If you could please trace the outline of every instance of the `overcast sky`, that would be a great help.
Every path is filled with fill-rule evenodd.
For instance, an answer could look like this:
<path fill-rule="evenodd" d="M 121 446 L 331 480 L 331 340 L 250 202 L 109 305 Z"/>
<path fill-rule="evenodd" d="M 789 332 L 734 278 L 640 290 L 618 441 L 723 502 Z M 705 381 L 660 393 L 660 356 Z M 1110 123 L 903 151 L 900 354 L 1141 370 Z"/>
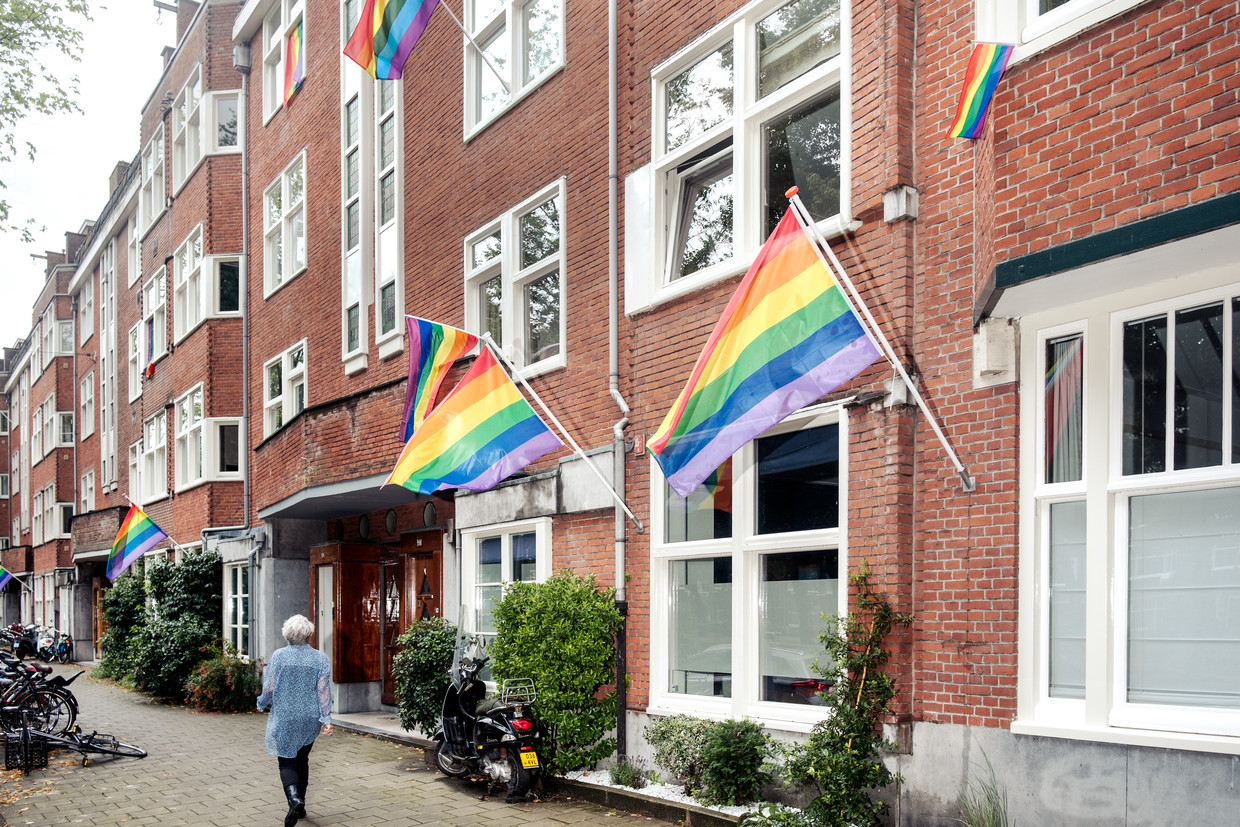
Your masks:
<path fill-rule="evenodd" d="M 84 40 L 80 63 L 73 63 L 56 54 L 41 55 L 43 61 L 79 78 L 78 102 L 84 114 L 30 118 L 18 126 L 19 147 L 29 140 L 38 149 L 33 165 L 23 153 L 12 163 L 0 166 L 12 223 L 19 224 L 31 217 L 43 228 L 33 245 L 23 244 L 14 232 L 0 232 L 0 346 L 9 346 L 30 332 L 33 304 L 43 284 L 45 262 L 30 255 L 64 250 L 64 232 L 80 230 L 84 221 L 96 219 L 109 198 L 108 177 L 118 161 L 131 161 L 139 150 L 140 113 L 162 73 L 162 48 L 175 44 L 175 14 L 157 9 L 151 0 L 106 0 L 106 6 L 92 3 L 93 22 L 83 24 Z"/>

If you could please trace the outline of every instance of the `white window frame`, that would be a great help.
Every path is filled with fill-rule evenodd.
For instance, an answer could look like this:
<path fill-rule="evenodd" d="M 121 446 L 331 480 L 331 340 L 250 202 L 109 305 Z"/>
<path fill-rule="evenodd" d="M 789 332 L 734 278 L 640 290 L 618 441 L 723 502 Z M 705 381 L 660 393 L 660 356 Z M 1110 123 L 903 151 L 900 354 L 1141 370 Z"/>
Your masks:
<path fill-rule="evenodd" d="M 75 512 L 73 503 L 57 502 L 54 507 L 54 514 L 56 522 L 56 533 L 54 539 L 69 539 L 72 535 L 71 522 Z"/>
<path fill-rule="evenodd" d="M 341 54 L 340 147 L 341 188 L 340 192 L 342 269 L 341 274 L 341 354 L 347 376 L 357 373 L 368 367 L 369 315 L 367 310 L 372 304 L 373 280 L 366 275 L 375 272 L 375 160 L 375 106 L 371 105 L 377 84 L 358 64 Z M 349 15 L 360 7 L 360 0 L 341 4 L 341 43 L 347 42 L 352 33 Z M 350 158 L 356 156 L 355 189 L 350 193 Z M 349 114 L 351 106 L 356 112 L 356 134 L 349 135 Z M 350 214 L 356 214 L 356 240 L 350 237 Z"/>
<path fill-rule="evenodd" d="M 107 270 L 101 259 L 99 302 L 99 380 L 100 490 L 109 488 L 117 483 L 119 473 L 117 427 L 117 361 L 118 336 L 116 310 L 116 269 Z M 135 280 L 137 238 L 135 221 L 131 215 L 130 228 L 130 277 Z M 132 383 L 128 392 L 129 402 L 135 399 Z"/>
<path fill-rule="evenodd" d="M 839 145 L 839 213 L 819 219 L 818 227 L 829 238 L 853 228 L 851 201 L 852 1 L 839 0 L 839 53 L 759 98 L 757 60 L 757 25 L 786 4 L 788 0 L 754 0 L 651 71 L 651 164 L 635 172 L 626 182 L 626 312 L 649 309 L 745 271 L 765 240 L 765 174 L 763 125 L 795 112 L 799 107 L 837 92 L 840 116 Z M 692 174 L 716 163 L 731 165 L 733 208 L 732 256 L 689 274 L 673 276 L 673 256 L 677 243 L 681 190 Z M 733 95 L 731 116 L 671 148 L 667 147 L 667 85 L 730 42 L 733 49 Z"/>
<path fill-rule="evenodd" d="M 224 638 L 237 650 L 238 656 L 248 660 L 250 647 L 242 646 L 243 634 L 252 646 L 253 642 L 249 635 L 252 628 L 250 621 L 250 592 L 252 588 L 249 582 L 251 573 L 248 562 L 233 564 L 225 564 L 224 573 L 223 613 L 222 617 Z M 244 594 L 238 587 L 237 581 L 243 571 L 246 581 Z M 233 622 L 233 608 L 236 612 L 237 622 Z"/>
<path fill-rule="evenodd" d="M 143 437 L 140 442 L 141 450 L 141 472 L 140 470 L 142 505 L 168 497 L 167 478 L 167 412 L 161 409 L 143 422 Z"/>
<path fill-rule="evenodd" d="M 308 359 L 307 340 L 303 340 L 264 364 L 262 377 L 264 393 L 264 437 L 269 436 L 282 428 L 308 406 Z M 280 391 L 278 395 L 272 393 L 270 371 L 278 365 L 280 372 Z M 299 362 L 295 362 L 299 353 L 301 357 Z"/>
<path fill-rule="evenodd" d="M 136 211 L 130 215 L 128 222 L 127 237 L 127 286 L 132 287 L 137 281 L 141 273 L 141 246 L 139 242 L 138 219 L 138 212 Z M 114 261 L 115 238 L 109 243 L 112 247 Z"/>
<path fill-rule="evenodd" d="M 5 550 L 11 548 L 11 542 L 9 536 L 0 536 L 0 550 Z"/>
<path fill-rule="evenodd" d="M 138 235 L 143 236 L 166 210 L 167 196 L 165 181 L 165 168 L 164 128 L 162 121 L 156 127 L 154 134 L 144 149 L 141 158 L 141 181 L 139 195 L 138 222 L 139 226 Z"/>
<path fill-rule="evenodd" d="M 1072 0 L 1044 14 L 1040 12 L 1039 0 L 980 0 L 977 4 L 977 40 L 985 42 L 1017 43 L 1009 64 L 1016 63 L 1047 49 L 1098 24 L 1138 6 L 1147 0 Z M 968 53 L 962 51 L 961 68 L 968 61 Z"/>
<path fill-rule="evenodd" d="M 481 287 L 497 277 L 501 279 L 501 313 L 502 341 L 496 342 L 527 378 L 566 366 L 568 311 L 566 228 L 567 220 L 567 196 L 565 180 L 560 178 L 467 237 L 464 243 L 466 329 L 481 334 L 485 316 L 482 305 Z M 553 272 L 559 273 L 559 335 L 558 352 L 533 361 L 525 351 L 528 329 L 524 297 L 526 286 Z M 520 267 L 520 222 L 522 217 L 553 198 L 559 203 L 560 239 L 558 251 L 525 268 Z M 501 253 L 479 265 L 475 265 L 473 252 L 476 244 L 496 234 L 500 235 Z"/>
<path fill-rule="evenodd" d="M 1035 354 L 1022 360 L 1020 382 L 1030 393 L 1022 394 L 1020 426 L 1020 590 L 1017 717 L 1011 728 L 1017 733 L 1212 752 L 1234 752 L 1240 744 L 1240 709 L 1131 703 L 1127 700 L 1128 502 L 1136 495 L 1240 487 L 1240 463 L 1231 463 L 1225 451 L 1222 465 L 1124 476 L 1121 465 L 1122 336 L 1124 323 L 1196 306 L 1240 296 L 1240 268 L 1234 265 L 1196 273 L 1165 273 L 1165 258 L 1156 260 L 1138 252 L 1120 264 L 1126 279 L 1113 290 L 1086 291 L 1095 298 L 1026 314 L 1021 321 L 1021 354 Z M 1050 697 L 1049 506 L 1069 500 L 1085 501 L 1085 698 Z M 1043 471 L 1045 420 L 1043 397 L 1046 341 L 1077 332 L 1084 336 L 1082 480 L 1074 482 L 1046 484 Z M 1162 281 L 1142 277 L 1153 267 L 1161 267 Z M 1191 284 L 1197 292 L 1183 294 L 1184 284 Z"/>
<path fill-rule="evenodd" d="M 80 412 L 79 421 L 79 441 L 83 441 L 94 434 L 95 428 L 95 375 L 93 370 L 85 375 L 79 384 L 79 408 Z"/>
<path fill-rule="evenodd" d="M 306 270 L 308 266 L 307 193 L 308 182 L 306 165 L 307 153 L 303 150 L 266 189 L 263 196 L 265 297 L 269 296 Z M 278 190 L 281 204 L 279 218 L 272 218 L 271 196 Z M 301 180 L 300 194 L 295 200 L 290 198 L 295 172 L 299 172 Z M 302 262 L 295 261 L 300 246 Z M 300 216 L 300 232 L 297 230 Z"/>
<path fill-rule="evenodd" d="M 375 225 L 373 308 L 375 338 L 380 359 L 390 358 L 404 349 L 404 196 L 404 131 L 403 80 L 372 83 L 374 104 L 374 197 L 373 218 Z M 383 326 L 384 293 L 391 293 L 394 311 L 391 329 L 384 331 Z M 384 127 L 389 124 L 391 140 L 388 163 L 384 163 Z M 384 210 L 384 181 L 389 179 L 392 195 L 390 212 Z"/>
<path fill-rule="evenodd" d="M 479 20 L 475 3 L 465 3 L 466 23 L 474 41 L 483 49 L 489 51 L 492 43 L 502 43 L 508 55 L 507 64 L 502 66 L 496 61 L 491 62 L 503 77 L 508 88 L 507 99 L 487 112 L 481 99 L 487 88 L 499 94 L 500 87 L 493 69 L 486 65 L 478 50 L 465 41 L 464 56 L 465 100 L 465 140 L 469 139 L 513 107 L 566 65 L 566 0 L 559 0 L 558 40 L 559 52 L 550 64 L 532 77 L 523 77 L 527 47 L 522 10 L 539 0 L 504 0 L 494 4 L 494 17 Z"/>
<path fill-rule="evenodd" d="M 129 401 L 133 402 L 142 395 L 142 376 L 144 368 L 142 361 L 142 326 L 140 322 L 130 329 L 127 340 L 128 391 Z"/>
<path fill-rule="evenodd" d="M 10 496 L 10 475 L 7 473 L 0 473 L 0 497 L 7 498 Z"/>
<path fill-rule="evenodd" d="M 207 303 L 204 278 L 203 227 L 200 223 L 190 233 L 174 253 L 174 308 L 173 313 L 174 341 L 179 343 L 203 322 L 207 315 Z"/>
<path fill-rule="evenodd" d="M 204 469 L 206 456 L 204 443 L 205 417 L 204 387 L 200 382 L 177 400 L 174 407 L 175 423 L 175 491 L 180 492 L 205 481 Z"/>
<path fill-rule="evenodd" d="M 56 447 L 73 447 L 75 440 L 75 434 L 74 411 L 57 411 L 55 415 L 56 429 Z"/>
<path fill-rule="evenodd" d="M 41 490 L 34 492 L 32 500 L 31 541 L 31 546 L 39 546 L 44 542 L 43 505 L 43 500 L 44 492 Z"/>
<path fill-rule="evenodd" d="M 204 119 L 204 143 L 207 154 L 217 155 L 240 154 L 245 139 L 244 115 L 240 107 L 240 90 L 220 90 L 203 93 Z M 235 126 L 235 134 L 231 145 L 220 143 L 220 131 L 224 124 L 220 120 L 219 106 L 226 101 L 231 101 L 236 111 Z"/>
<path fill-rule="evenodd" d="M 244 438 L 241 418 L 219 417 L 210 417 L 205 420 L 203 455 L 204 477 L 209 480 L 222 481 L 241 479 L 244 472 L 245 464 Z M 221 468 L 221 455 L 225 442 L 224 428 L 235 429 L 236 470 L 227 470 Z"/>
<path fill-rule="evenodd" d="M 756 438 L 834 425 L 838 425 L 839 481 L 839 528 L 757 535 L 756 530 L 757 467 L 755 439 L 733 454 L 732 523 L 731 538 L 665 543 L 665 505 L 667 494 L 665 478 L 651 460 L 651 579 L 650 692 L 649 713 L 659 715 L 686 713 L 716 719 L 750 717 L 769 727 L 794 732 L 806 732 L 825 717 L 822 706 L 761 701 L 758 660 L 761 627 L 760 588 L 762 556 L 773 553 L 827 550 L 836 550 L 839 601 L 835 609 L 842 617 L 849 610 L 847 580 L 849 565 L 848 547 L 848 418 L 841 402 L 807 408 Z M 666 689 L 669 667 L 670 601 L 669 567 L 672 561 L 724 557 L 732 558 L 732 696 L 724 697 L 674 693 Z"/>
<path fill-rule="evenodd" d="M 94 333 L 94 279 L 89 277 L 84 280 L 78 293 L 78 325 L 81 344 L 85 344 Z M 104 246 L 104 250 L 114 249 L 115 241 L 113 240 Z"/>
<path fill-rule="evenodd" d="M 166 267 L 161 266 L 156 274 L 145 283 L 142 293 L 141 359 L 143 371 L 150 364 L 157 362 L 169 352 L 167 336 Z"/>
<path fill-rule="evenodd" d="M 50 365 L 57 353 L 58 335 L 53 306 L 49 306 L 45 311 L 39 326 L 40 334 L 40 357 L 38 365 L 44 371 Z"/>
<path fill-rule="evenodd" d="M 81 479 L 81 513 L 86 514 L 95 511 L 95 496 L 96 492 L 95 483 L 95 470 L 92 468 L 87 470 Z"/>
<path fill-rule="evenodd" d="M 44 445 L 43 406 L 35 406 L 31 413 L 31 429 L 29 438 L 30 452 L 33 460 L 36 464 L 45 456 Z"/>
<path fill-rule="evenodd" d="M 142 493 L 142 465 L 143 443 L 140 439 L 129 446 L 128 453 L 129 476 L 128 481 L 129 489 L 138 499 L 139 503 L 143 502 Z"/>
<path fill-rule="evenodd" d="M 244 286 L 240 264 L 240 257 L 235 255 L 208 255 L 203 258 L 203 272 L 208 274 L 209 282 L 205 288 L 207 304 L 204 312 L 207 318 L 218 318 L 241 317 L 245 285 Z M 236 290 L 236 309 L 222 309 L 222 266 L 230 264 L 234 266 L 237 283 Z"/>
<path fill-rule="evenodd" d="M 0 410 L 0 435 L 7 435 L 10 431 L 10 427 L 9 410 Z"/>
<path fill-rule="evenodd" d="M 203 120 L 201 108 L 203 97 L 202 68 L 199 63 L 192 70 L 175 99 L 171 115 L 173 126 L 173 193 L 177 192 L 196 169 L 204 157 L 203 146 Z"/>
<path fill-rule="evenodd" d="M 483 585 L 506 585 L 512 582 L 512 547 L 511 542 L 513 535 L 536 534 L 535 582 L 544 582 L 552 575 L 552 518 L 545 517 L 461 530 L 462 542 L 461 593 L 464 597 L 463 602 L 469 609 L 468 616 L 459 618 L 460 629 L 473 633 L 478 632 L 479 600 L 476 593 L 478 588 L 477 577 L 479 546 L 482 541 L 491 538 L 499 538 L 501 542 L 501 580 L 497 583 L 488 583 Z"/>
<path fill-rule="evenodd" d="M 263 61 L 262 70 L 263 119 L 265 124 L 285 105 L 284 94 L 285 66 L 288 37 L 304 17 L 304 0 L 278 0 L 264 20 L 262 29 L 263 33 L 262 50 Z M 309 27 L 303 27 L 302 54 L 306 54 L 305 38 Z"/>

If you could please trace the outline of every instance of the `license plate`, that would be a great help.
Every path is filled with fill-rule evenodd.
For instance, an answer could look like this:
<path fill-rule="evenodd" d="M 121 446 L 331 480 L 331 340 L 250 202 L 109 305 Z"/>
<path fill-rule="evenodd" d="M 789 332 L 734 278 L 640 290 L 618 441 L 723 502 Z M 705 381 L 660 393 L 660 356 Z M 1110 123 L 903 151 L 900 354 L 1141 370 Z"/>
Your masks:
<path fill-rule="evenodd" d="M 539 768 L 539 760 L 536 752 L 532 750 L 527 751 L 522 751 L 520 755 L 523 768 Z"/>

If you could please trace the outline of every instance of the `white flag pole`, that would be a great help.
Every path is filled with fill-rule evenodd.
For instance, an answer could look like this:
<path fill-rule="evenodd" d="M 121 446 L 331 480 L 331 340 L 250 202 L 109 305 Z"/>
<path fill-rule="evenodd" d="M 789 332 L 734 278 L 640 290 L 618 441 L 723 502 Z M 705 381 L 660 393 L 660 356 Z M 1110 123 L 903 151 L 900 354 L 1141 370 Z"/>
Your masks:
<path fill-rule="evenodd" d="M 29 591 L 33 594 L 34 590 L 31 586 L 27 584 L 23 581 L 15 574 L 9 571 L 10 578 L 24 588 Z"/>
<path fill-rule="evenodd" d="M 482 49 L 451 10 L 445 0 L 441 0 L 438 5 L 443 8 L 460 30 L 468 41 L 472 45 L 482 58 L 485 64 L 490 68 L 509 96 L 512 92 L 510 85 L 502 75 L 490 56 Z"/>
<path fill-rule="evenodd" d="M 819 259 L 846 289 L 855 309 L 862 313 L 872 336 L 879 345 L 885 357 L 902 378 L 949 457 L 961 479 L 963 491 L 969 493 L 975 491 L 976 483 L 959 459 L 930 409 L 895 353 L 892 347 L 860 296 L 829 244 L 818 229 L 798 195 L 794 186 L 787 193 L 799 224 L 816 242 L 814 246 Z M 830 261 L 829 265 L 823 255 L 824 251 Z"/>
<path fill-rule="evenodd" d="M 167 541 L 171 543 L 174 548 L 182 552 L 183 554 L 188 553 L 189 550 L 179 544 L 165 531 L 156 524 L 156 528 L 163 532 Z M 154 524 L 154 522 L 139 505 L 126 495 L 124 495 L 126 500 L 133 506 L 136 507 Z"/>
<path fill-rule="evenodd" d="M 587 465 L 634 523 L 639 533 L 644 532 L 644 525 L 633 513 L 594 463 L 585 453 L 519 372 L 515 366 L 495 343 L 489 332 L 479 337 L 485 346 L 504 364 L 511 376 L 515 377 L 536 402 L 574 451 Z M 623 456 L 614 458 L 616 462 L 623 462 Z"/>

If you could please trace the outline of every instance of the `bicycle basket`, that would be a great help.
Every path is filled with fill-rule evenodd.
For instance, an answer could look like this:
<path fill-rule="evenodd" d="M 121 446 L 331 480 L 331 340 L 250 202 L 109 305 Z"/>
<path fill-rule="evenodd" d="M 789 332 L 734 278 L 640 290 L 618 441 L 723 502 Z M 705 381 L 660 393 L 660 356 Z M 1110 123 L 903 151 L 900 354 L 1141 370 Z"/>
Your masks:
<path fill-rule="evenodd" d="M 35 769 L 45 769 L 48 765 L 48 743 L 46 739 L 35 733 L 31 733 L 28 741 L 23 739 L 21 732 L 6 734 L 4 743 L 5 749 L 5 771 L 20 769 L 26 774 Z"/>
<path fill-rule="evenodd" d="M 526 678 L 524 679 L 510 679 L 504 682 L 501 692 L 501 698 L 503 703 L 511 705 L 532 705 L 536 699 L 536 692 L 533 680 Z"/>

